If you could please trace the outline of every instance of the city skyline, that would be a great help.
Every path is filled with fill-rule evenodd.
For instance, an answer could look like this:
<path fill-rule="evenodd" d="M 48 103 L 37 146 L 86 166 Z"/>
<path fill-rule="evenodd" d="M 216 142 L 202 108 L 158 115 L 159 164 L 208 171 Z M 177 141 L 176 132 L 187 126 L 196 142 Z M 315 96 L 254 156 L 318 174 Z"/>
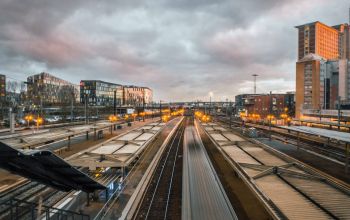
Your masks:
<path fill-rule="evenodd" d="M 77 84 L 83 79 L 96 79 L 121 84 L 131 84 L 151 87 L 154 91 L 154 100 L 193 100 L 197 99 L 208 100 L 211 94 L 213 100 L 234 100 L 234 96 L 241 93 L 253 93 L 253 81 L 252 74 L 257 74 L 257 93 L 265 93 L 271 90 L 275 92 L 283 92 L 295 90 L 295 61 L 297 57 L 297 31 L 294 26 L 314 21 L 319 21 L 332 25 L 348 22 L 348 1 L 331 1 L 263 1 L 236 2 L 226 1 L 196 1 L 189 3 L 185 1 L 148 1 L 142 4 L 135 1 L 129 2 L 101 3 L 89 2 L 44 3 L 37 1 L 23 3 L 19 1 L 0 2 L 0 26 L 3 30 L 0 35 L 0 57 L 1 73 L 15 79 L 25 80 L 27 76 L 44 71 Z"/>

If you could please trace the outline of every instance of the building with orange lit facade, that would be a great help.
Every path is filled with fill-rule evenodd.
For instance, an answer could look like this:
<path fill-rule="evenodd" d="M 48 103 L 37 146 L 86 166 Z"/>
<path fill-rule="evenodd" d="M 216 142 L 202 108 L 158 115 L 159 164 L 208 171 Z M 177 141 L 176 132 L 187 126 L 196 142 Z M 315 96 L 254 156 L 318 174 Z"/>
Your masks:
<path fill-rule="evenodd" d="M 339 31 L 336 29 L 328 26 L 322 23 L 317 21 L 315 22 L 295 27 L 298 29 L 298 59 L 302 59 L 305 56 L 311 53 L 316 54 L 326 59 L 339 59 Z"/>
<path fill-rule="evenodd" d="M 303 25 L 297 26 L 298 32 L 298 60 L 296 64 L 296 118 L 300 118 L 304 113 L 310 110 L 335 109 L 339 100 L 343 103 L 349 102 L 350 94 L 350 86 L 349 40 L 349 24 L 342 24 L 331 27 L 317 21 Z"/>

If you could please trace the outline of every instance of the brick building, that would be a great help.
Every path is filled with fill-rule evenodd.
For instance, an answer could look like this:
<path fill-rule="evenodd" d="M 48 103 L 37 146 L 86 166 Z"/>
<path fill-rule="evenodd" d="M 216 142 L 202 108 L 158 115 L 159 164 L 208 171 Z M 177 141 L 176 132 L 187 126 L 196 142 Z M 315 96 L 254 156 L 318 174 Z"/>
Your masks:
<path fill-rule="evenodd" d="M 267 115 L 271 114 L 277 117 L 279 117 L 281 113 L 286 113 L 293 118 L 294 114 L 295 105 L 294 98 L 294 93 L 287 93 L 285 94 L 261 94 L 247 95 L 244 99 L 244 109 L 246 114 L 258 114 L 262 118 L 266 118 Z"/>

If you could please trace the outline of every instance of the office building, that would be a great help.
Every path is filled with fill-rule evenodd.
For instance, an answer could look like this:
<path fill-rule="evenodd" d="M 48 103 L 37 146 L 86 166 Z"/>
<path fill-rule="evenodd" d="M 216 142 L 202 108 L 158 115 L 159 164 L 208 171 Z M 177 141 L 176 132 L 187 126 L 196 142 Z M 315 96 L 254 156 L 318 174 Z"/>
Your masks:
<path fill-rule="evenodd" d="M 79 90 L 79 86 L 54 76 L 48 73 L 42 72 L 42 73 L 30 76 L 27 79 L 27 98 L 32 104 L 37 105 L 51 105 L 75 102 L 79 100 L 78 98 Z"/>
<path fill-rule="evenodd" d="M 338 30 L 339 34 L 339 45 L 338 49 L 339 51 L 339 55 L 340 59 L 350 59 L 350 26 L 347 24 L 341 24 L 339 25 L 333 26 L 334 29 Z"/>
<path fill-rule="evenodd" d="M 88 100 L 89 105 L 104 106 L 113 106 L 114 104 L 114 93 L 116 90 L 116 104 L 119 106 L 124 104 L 123 99 L 123 86 L 119 84 L 116 84 L 102 81 L 98 80 L 82 80 L 80 83 L 80 101 L 81 103 L 85 103 L 85 99 L 89 99 Z"/>
<path fill-rule="evenodd" d="M 340 103 L 346 104 L 349 102 L 350 94 L 350 63 L 347 59 L 335 60 L 328 60 L 316 55 L 310 54 L 297 62 L 296 67 L 296 115 L 298 119 L 303 114 L 304 110 L 337 109 L 338 97 Z"/>
<path fill-rule="evenodd" d="M 147 105 L 153 102 L 153 92 L 150 88 L 146 87 L 130 86 L 124 86 L 124 102 L 126 105 L 139 106 Z"/>
<path fill-rule="evenodd" d="M 339 44 L 339 35 L 340 35 L 338 30 L 332 27 L 326 25 L 318 21 L 302 25 L 296 27 L 298 30 L 298 59 L 300 60 L 305 56 L 309 54 L 315 54 L 322 57 L 326 59 L 336 59 L 340 58 L 340 52 L 339 54 L 341 44 Z"/>
<path fill-rule="evenodd" d="M 296 117 L 299 118 L 307 112 L 318 110 L 336 109 L 339 101 L 340 105 L 349 103 L 350 95 L 349 63 L 350 53 L 350 46 L 349 24 L 341 24 L 333 26 L 329 26 L 317 21 L 308 24 L 297 26 L 298 32 L 298 60 L 296 64 Z"/>

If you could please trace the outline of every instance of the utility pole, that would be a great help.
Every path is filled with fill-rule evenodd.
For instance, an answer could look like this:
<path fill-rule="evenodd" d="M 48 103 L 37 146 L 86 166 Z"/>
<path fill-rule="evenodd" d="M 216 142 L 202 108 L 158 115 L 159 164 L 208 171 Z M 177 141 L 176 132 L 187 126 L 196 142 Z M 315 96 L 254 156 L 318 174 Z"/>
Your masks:
<path fill-rule="evenodd" d="M 143 90 L 143 123 L 145 120 L 145 90 Z"/>
<path fill-rule="evenodd" d="M 256 77 L 259 75 L 256 74 L 251 75 L 254 77 L 254 94 L 256 94 Z"/>
<path fill-rule="evenodd" d="M 272 91 L 270 91 L 270 99 L 269 114 L 270 117 L 269 118 L 269 139 L 271 142 L 271 127 L 272 113 Z"/>
<path fill-rule="evenodd" d="M 15 113 L 13 112 L 13 108 L 10 107 L 9 110 L 9 118 L 10 128 L 10 132 L 11 134 L 15 133 Z"/>
<path fill-rule="evenodd" d="M 228 115 L 228 109 L 229 105 L 228 100 L 226 97 L 226 118 Z"/>
<path fill-rule="evenodd" d="M 43 105 L 42 98 L 42 94 L 40 94 L 40 114 L 42 118 L 43 116 Z"/>
<path fill-rule="evenodd" d="M 114 96 L 113 103 L 114 105 L 113 104 L 114 110 L 114 116 L 116 116 L 116 90 L 114 90 Z"/>
<path fill-rule="evenodd" d="M 338 130 L 340 130 L 340 126 L 341 114 L 341 104 L 340 106 L 341 102 L 340 104 L 341 97 L 339 95 L 337 98 L 337 103 L 338 117 Z"/>
<path fill-rule="evenodd" d="M 73 107 L 74 109 L 73 104 L 73 98 L 71 101 L 71 122 L 73 122 Z"/>
<path fill-rule="evenodd" d="M 209 110 L 209 116 L 211 113 L 211 95 L 210 97 Z"/>
<path fill-rule="evenodd" d="M 73 110 L 74 112 L 74 103 L 73 103 L 75 98 L 74 91 L 71 93 L 71 122 L 73 122 L 74 115 Z"/>
<path fill-rule="evenodd" d="M 232 127 L 232 122 L 233 108 L 230 100 L 230 110 L 231 108 L 230 115 L 230 130 Z"/>
<path fill-rule="evenodd" d="M 84 105 L 85 109 L 84 107 L 85 113 L 85 124 L 89 123 L 88 122 L 87 107 L 87 100 L 88 102 L 87 94 L 83 94 L 86 96 L 84 96 L 85 100 L 84 102 L 85 106 Z"/>
<path fill-rule="evenodd" d="M 162 101 L 160 100 L 159 110 L 160 112 L 160 118 L 162 118 Z"/>

